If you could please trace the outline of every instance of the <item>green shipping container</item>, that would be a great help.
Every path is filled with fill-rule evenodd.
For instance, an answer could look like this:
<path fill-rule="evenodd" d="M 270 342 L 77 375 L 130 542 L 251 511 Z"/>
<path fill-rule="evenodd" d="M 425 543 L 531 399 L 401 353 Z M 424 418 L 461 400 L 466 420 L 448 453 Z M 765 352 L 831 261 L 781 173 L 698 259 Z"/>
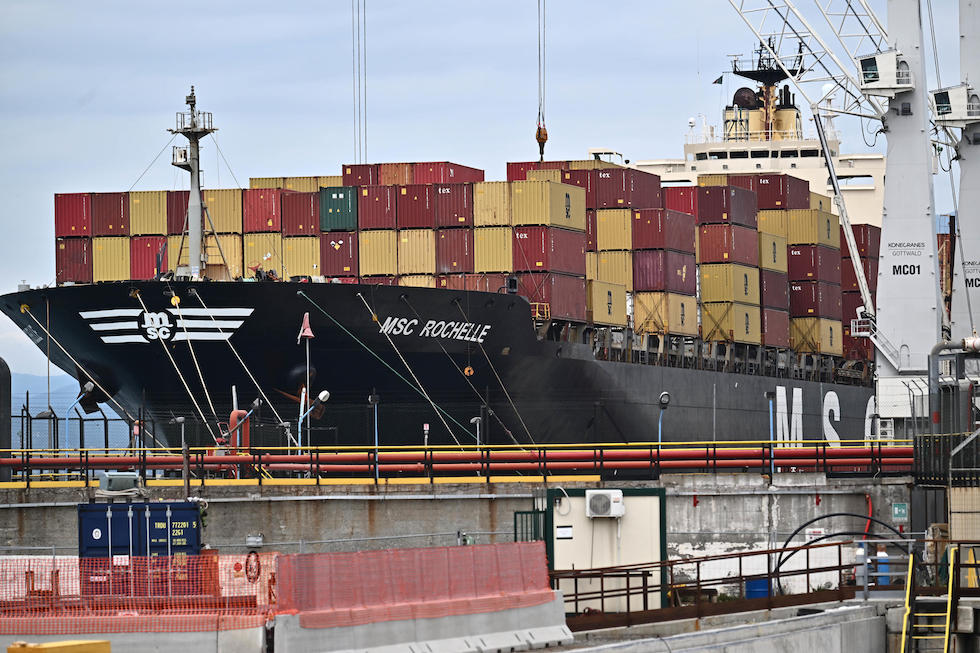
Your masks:
<path fill-rule="evenodd" d="M 320 189 L 320 228 L 322 232 L 335 231 L 354 231 L 358 229 L 357 214 L 357 187 L 328 187 Z"/>

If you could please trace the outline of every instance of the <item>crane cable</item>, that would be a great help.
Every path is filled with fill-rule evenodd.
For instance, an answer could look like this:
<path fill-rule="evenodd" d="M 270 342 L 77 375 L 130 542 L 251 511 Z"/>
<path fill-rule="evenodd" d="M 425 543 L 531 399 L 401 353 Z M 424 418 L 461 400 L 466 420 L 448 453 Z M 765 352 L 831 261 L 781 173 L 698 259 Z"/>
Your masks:
<path fill-rule="evenodd" d="M 538 0 L 537 6 L 538 10 L 538 96 L 539 102 L 536 135 L 535 137 L 539 147 L 540 161 L 544 162 L 544 151 L 548 136 L 545 121 L 546 53 L 546 0 Z"/>
<path fill-rule="evenodd" d="M 961 222 L 959 218 L 955 184 L 952 172 L 952 159 L 950 163 L 949 179 L 953 212 L 956 216 L 954 240 L 955 248 L 959 250 L 961 262 L 961 269 L 965 271 L 965 257 L 960 228 Z M 935 24 L 933 16 L 932 0 L 927 0 L 927 5 L 933 54 L 937 83 L 942 86 L 940 65 L 935 33 Z M 972 308 L 970 293 L 964 290 L 964 294 L 970 325 L 970 329 L 973 334 L 977 334 Z M 944 128 L 950 139 L 954 140 L 950 128 Z M 953 280 L 951 274 L 951 286 Z M 952 287 L 949 294 L 952 295 Z"/>
<path fill-rule="evenodd" d="M 351 0 L 352 32 L 352 97 L 354 117 L 353 125 L 354 137 L 354 155 L 355 163 L 365 163 L 367 156 L 367 108 L 366 43 L 366 0 Z"/>

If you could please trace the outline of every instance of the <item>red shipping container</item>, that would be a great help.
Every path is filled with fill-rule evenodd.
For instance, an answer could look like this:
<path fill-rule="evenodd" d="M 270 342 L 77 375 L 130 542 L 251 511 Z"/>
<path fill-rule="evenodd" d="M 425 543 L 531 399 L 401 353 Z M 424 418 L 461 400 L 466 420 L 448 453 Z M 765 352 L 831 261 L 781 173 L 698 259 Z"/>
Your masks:
<path fill-rule="evenodd" d="M 598 208 L 596 190 L 596 176 L 597 170 L 564 170 L 561 177 L 563 183 L 579 187 L 585 189 L 586 209 L 594 210 Z"/>
<path fill-rule="evenodd" d="M 320 273 L 327 277 L 355 277 L 359 274 L 358 263 L 358 232 L 329 232 L 320 234 Z"/>
<path fill-rule="evenodd" d="M 820 281 L 832 284 L 841 285 L 841 259 L 839 250 L 820 245 L 789 245 L 787 249 L 788 271 L 790 281 Z"/>
<path fill-rule="evenodd" d="M 460 274 L 442 275 L 437 278 L 437 287 L 442 288 L 456 290 L 477 291 L 495 293 L 506 287 L 507 274 L 493 273 L 478 273 L 474 274 Z"/>
<path fill-rule="evenodd" d="M 848 258 L 841 261 L 841 281 L 842 291 L 859 291 L 856 273 L 854 269 L 853 260 Z M 878 276 L 879 262 L 878 258 L 862 258 L 860 260 L 869 289 L 873 296 L 876 292 Z"/>
<path fill-rule="evenodd" d="M 845 330 L 849 330 L 850 326 L 851 320 L 857 319 L 857 313 L 858 309 L 863 307 L 863 301 L 859 292 L 841 292 L 842 312 L 842 320 L 844 324 Z"/>
<path fill-rule="evenodd" d="M 453 184 L 436 184 L 433 189 L 435 201 L 436 224 L 440 227 L 458 227 L 473 226 L 473 183 L 455 183 Z"/>
<path fill-rule="evenodd" d="M 55 236 L 59 238 L 64 237 L 74 237 L 91 236 L 91 196 L 87 193 L 72 193 L 70 194 L 54 194 Z"/>
<path fill-rule="evenodd" d="M 865 337 L 854 337 L 849 335 L 848 326 L 844 325 L 844 333 L 842 341 L 844 358 L 852 360 L 874 361 L 874 349 L 870 340 Z"/>
<path fill-rule="evenodd" d="M 666 249 L 693 254 L 695 253 L 695 218 L 691 215 L 677 211 L 659 208 L 637 209 L 632 211 L 632 250 L 651 249 Z"/>
<path fill-rule="evenodd" d="M 396 212 L 397 227 L 401 229 L 408 228 L 435 228 L 435 209 L 431 184 L 415 184 L 397 187 Z"/>
<path fill-rule="evenodd" d="M 530 303 L 544 303 L 548 304 L 551 319 L 563 319 L 579 321 L 584 321 L 586 312 L 586 281 L 583 277 L 548 273 L 518 273 L 518 294 L 527 298 Z"/>
<path fill-rule="evenodd" d="M 348 164 L 343 166 L 342 173 L 342 186 L 352 186 L 375 185 L 381 183 L 380 164 Z"/>
<path fill-rule="evenodd" d="M 168 270 L 168 257 L 169 253 L 166 248 L 167 236 L 135 236 L 130 239 L 130 278 L 134 280 L 147 280 L 154 279 L 157 274 Z M 158 253 L 162 253 L 160 268 L 157 267 L 157 257 Z"/>
<path fill-rule="evenodd" d="M 474 269 L 474 254 L 473 233 L 471 229 L 439 229 L 436 233 L 436 274 L 472 273 Z"/>
<path fill-rule="evenodd" d="M 506 164 L 507 168 L 507 181 L 522 181 L 527 179 L 527 172 L 531 170 L 558 169 L 566 169 L 568 164 L 564 161 L 546 161 L 542 162 L 536 161 L 528 162 L 509 162 Z"/>
<path fill-rule="evenodd" d="M 754 229 L 730 224 L 712 224 L 699 227 L 699 240 L 698 244 L 699 262 L 704 263 L 740 263 L 754 267 L 758 265 L 758 234 Z"/>
<path fill-rule="evenodd" d="M 358 225 L 360 230 L 381 229 L 396 229 L 396 198 L 399 187 L 386 185 L 371 185 L 358 188 L 359 194 L 357 199 Z"/>
<path fill-rule="evenodd" d="M 398 276 L 366 276 L 364 277 L 360 277 L 359 283 L 369 285 L 373 285 L 398 286 Z"/>
<path fill-rule="evenodd" d="M 789 311 L 789 281 L 786 273 L 770 270 L 760 269 L 760 302 L 761 306 L 785 311 Z"/>
<path fill-rule="evenodd" d="M 449 162 L 420 162 L 413 165 L 413 180 L 415 184 L 429 184 L 472 183 L 484 181 L 484 171 L 482 170 Z"/>
<path fill-rule="evenodd" d="M 80 238 L 57 238 L 56 243 L 56 282 L 60 284 L 68 282 L 79 283 L 91 283 L 93 279 L 91 241 L 88 237 Z"/>
<path fill-rule="evenodd" d="M 244 189 L 242 198 L 243 214 L 243 229 L 245 233 L 276 232 L 282 232 L 281 213 L 281 205 L 283 193 L 282 189 Z"/>
<path fill-rule="evenodd" d="M 167 196 L 167 213 L 168 235 L 179 235 L 185 232 L 185 222 L 189 198 L 189 190 L 182 191 L 168 191 Z M 202 231 L 206 222 L 206 218 L 202 210 Z"/>
<path fill-rule="evenodd" d="M 659 208 L 663 206 L 662 202 L 660 176 L 628 168 L 595 169 L 594 176 L 596 191 L 596 208 Z"/>
<path fill-rule="evenodd" d="M 856 225 L 852 225 L 852 228 L 860 258 L 878 258 L 880 251 L 880 243 L 881 231 L 880 227 L 867 224 L 860 224 Z M 842 225 L 840 238 L 842 258 L 851 258 L 851 256 L 844 233 Z"/>
<path fill-rule="evenodd" d="M 130 231 L 129 216 L 129 199 L 128 192 L 119 192 L 115 193 L 91 193 L 92 227 L 92 236 L 112 236 L 129 235 Z"/>
<path fill-rule="evenodd" d="M 597 239 L 596 232 L 597 226 L 596 224 L 597 218 L 595 209 L 586 209 L 586 251 L 594 252 L 597 251 Z"/>
<path fill-rule="evenodd" d="M 541 271 L 585 275 L 585 233 L 547 226 L 520 226 L 513 229 L 513 270 L 526 272 Z"/>
<path fill-rule="evenodd" d="M 282 231 L 284 235 L 289 236 L 315 235 L 319 233 L 319 192 L 297 192 L 293 193 L 287 192 L 282 195 Z"/>
<path fill-rule="evenodd" d="M 667 250 L 645 250 L 633 252 L 633 289 L 638 292 L 649 291 L 674 293 L 695 296 L 697 287 L 697 269 L 694 255 Z"/>
<path fill-rule="evenodd" d="M 698 186 L 673 186 L 671 187 L 664 187 L 662 191 L 664 204 L 664 208 L 689 214 L 694 216 L 698 216 Z"/>
<path fill-rule="evenodd" d="M 787 348 L 790 346 L 789 330 L 790 322 L 789 313 L 785 310 L 781 310 L 773 308 L 763 308 L 761 312 L 762 326 L 762 342 L 765 346 Z"/>
<path fill-rule="evenodd" d="M 758 210 L 755 194 L 748 190 L 734 186 L 714 186 L 710 187 L 699 187 L 697 200 L 698 224 L 729 223 L 757 229 L 757 214 Z"/>
<path fill-rule="evenodd" d="M 792 317 L 812 317 L 838 320 L 842 319 L 841 291 L 840 286 L 822 282 L 791 282 L 789 287 L 790 291 L 790 312 Z"/>
<path fill-rule="evenodd" d="M 810 193 L 809 182 L 786 174 L 749 174 L 747 175 L 728 175 L 728 181 L 729 185 L 741 187 L 757 193 L 758 210 L 789 209 L 810 209 Z"/>

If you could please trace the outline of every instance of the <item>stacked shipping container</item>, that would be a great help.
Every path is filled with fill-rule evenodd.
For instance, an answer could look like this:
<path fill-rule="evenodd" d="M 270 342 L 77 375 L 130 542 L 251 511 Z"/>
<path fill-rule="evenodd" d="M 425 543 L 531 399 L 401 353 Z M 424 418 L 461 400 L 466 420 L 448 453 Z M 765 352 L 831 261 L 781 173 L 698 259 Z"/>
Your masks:
<path fill-rule="evenodd" d="M 857 252 L 850 252 L 842 231 L 840 239 L 841 245 L 842 328 L 843 332 L 843 354 L 846 359 L 874 361 L 874 349 L 869 339 L 864 337 L 852 337 L 851 332 L 851 320 L 856 319 L 858 309 L 863 306 L 854 265 L 855 258 L 862 267 L 868 285 L 872 300 L 876 299 L 880 242 L 880 228 L 870 225 L 853 225 L 853 230 Z"/>

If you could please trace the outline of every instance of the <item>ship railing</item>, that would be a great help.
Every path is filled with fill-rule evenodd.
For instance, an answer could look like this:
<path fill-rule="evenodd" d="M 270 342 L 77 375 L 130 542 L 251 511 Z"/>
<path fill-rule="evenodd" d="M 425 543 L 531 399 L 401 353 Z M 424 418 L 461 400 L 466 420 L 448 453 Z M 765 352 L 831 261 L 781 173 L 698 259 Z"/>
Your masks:
<path fill-rule="evenodd" d="M 447 476 L 489 483 L 503 477 L 560 478 L 571 477 L 587 480 L 619 478 L 655 479 L 670 473 L 748 473 L 768 475 L 776 473 L 817 472 L 833 476 L 906 476 L 914 466 L 911 440 L 841 441 L 767 441 L 659 442 L 612 444 L 437 446 L 408 446 L 286 447 L 255 446 L 234 448 L 227 446 L 189 447 L 184 454 L 179 448 L 58 449 L 0 449 L 0 478 L 30 485 L 39 481 L 85 485 L 96 483 L 99 475 L 120 471 L 135 472 L 147 485 L 171 483 L 187 469 L 189 484 L 198 485 L 210 479 L 255 484 L 275 484 L 278 479 L 304 478 L 317 486 L 323 479 L 347 479 L 353 482 L 387 483 L 390 478 L 429 484 Z"/>
<path fill-rule="evenodd" d="M 973 118 L 975 117 L 980 118 L 980 103 L 967 103 L 967 116 Z"/>
<path fill-rule="evenodd" d="M 808 140 L 819 141 L 815 132 L 805 132 L 801 135 L 799 131 L 795 129 L 788 130 L 737 130 L 732 133 L 721 135 L 714 133 L 688 133 L 685 137 L 685 145 L 703 145 L 722 144 L 734 142 L 761 143 L 771 142 L 777 144 L 782 141 L 797 140 Z M 827 135 L 828 141 L 839 141 L 839 136 L 836 130 L 830 130 Z"/>

